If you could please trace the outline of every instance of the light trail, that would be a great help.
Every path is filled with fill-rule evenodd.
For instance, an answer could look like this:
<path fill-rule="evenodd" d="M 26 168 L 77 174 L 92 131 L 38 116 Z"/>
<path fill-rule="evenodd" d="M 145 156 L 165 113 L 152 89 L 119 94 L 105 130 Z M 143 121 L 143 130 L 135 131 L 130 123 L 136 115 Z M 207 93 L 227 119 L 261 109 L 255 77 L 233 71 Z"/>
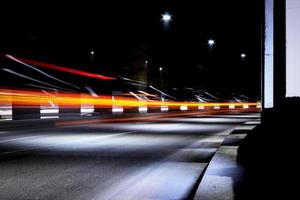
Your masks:
<path fill-rule="evenodd" d="M 76 92 L 74 91 L 69 89 L 63 88 L 59 86 L 58 86 L 48 83 L 39 80 L 25 75 L 14 71 L 10 69 L 3 68 L 2 70 L 8 73 L 10 73 L 16 76 L 18 76 L 28 80 L 32 80 L 31 81 L 46 85 L 52 87 L 61 89 L 67 91 Z"/>
<path fill-rule="evenodd" d="M 77 89 L 81 89 L 79 87 L 72 84 L 59 79 L 41 70 L 37 69 L 37 68 L 25 63 L 18 59 L 13 56 L 9 55 L 4 55 L 8 58 L 16 62 L 21 64 L 34 70 L 52 79 L 60 82 L 71 86 Z"/>
<path fill-rule="evenodd" d="M 57 105 L 78 107 L 82 104 L 88 104 L 93 105 L 98 107 L 111 108 L 112 106 L 131 107 L 139 107 L 143 106 L 152 107 L 162 107 L 160 106 L 177 107 L 186 106 L 188 110 L 190 108 L 207 107 L 205 108 L 214 107 L 224 107 L 229 108 L 229 106 L 242 107 L 257 107 L 258 103 L 245 103 L 235 102 L 237 103 L 227 102 L 210 103 L 202 102 L 185 102 L 151 101 L 139 101 L 138 99 L 119 96 L 114 98 L 111 96 L 105 96 L 93 97 L 89 94 L 72 94 L 64 92 L 58 92 L 48 91 L 46 95 L 44 92 L 33 90 L 11 90 L 0 89 L 0 103 L 4 103 L 9 102 L 13 100 L 14 104 L 20 106 L 48 105 L 50 101 Z"/>
<path fill-rule="evenodd" d="M 80 70 L 69 68 L 57 65 L 47 63 L 30 59 L 25 58 L 13 57 L 16 59 L 23 62 L 24 63 L 26 63 L 37 66 L 54 70 L 61 71 L 78 75 L 83 76 L 100 79 L 105 80 L 115 80 L 115 78 L 98 74 L 96 74 Z"/>

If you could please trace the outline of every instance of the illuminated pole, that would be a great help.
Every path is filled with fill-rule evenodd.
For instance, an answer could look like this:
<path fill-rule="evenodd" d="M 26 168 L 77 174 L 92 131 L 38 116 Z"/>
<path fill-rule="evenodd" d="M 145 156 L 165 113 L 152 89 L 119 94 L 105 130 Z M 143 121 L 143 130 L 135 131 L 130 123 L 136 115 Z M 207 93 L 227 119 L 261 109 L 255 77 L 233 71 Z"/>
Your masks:
<path fill-rule="evenodd" d="M 91 58 L 91 62 L 93 62 L 94 58 L 94 56 L 95 52 L 93 51 L 90 52 Z"/>
<path fill-rule="evenodd" d="M 160 16 L 162 16 L 162 18 L 161 19 L 163 23 L 164 28 L 167 29 L 168 29 L 169 26 L 171 21 L 172 21 L 172 15 L 167 12 L 166 12 Z"/>

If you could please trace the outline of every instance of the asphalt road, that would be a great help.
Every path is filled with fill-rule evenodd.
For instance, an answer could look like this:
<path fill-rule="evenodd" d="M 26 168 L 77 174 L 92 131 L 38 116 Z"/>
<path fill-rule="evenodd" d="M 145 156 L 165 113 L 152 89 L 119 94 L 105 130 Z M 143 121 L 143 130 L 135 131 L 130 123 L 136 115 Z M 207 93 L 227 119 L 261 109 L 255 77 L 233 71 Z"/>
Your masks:
<path fill-rule="evenodd" d="M 236 114 L 203 116 L 199 115 L 152 119 L 151 121 L 145 121 L 87 124 L 68 127 L 60 127 L 49 129 L 41 129 L 26 131 L 0 131 L 0 200 L 10 199 L 14 200 L 37 199 L 103 200 L 110 199 L 130 200 L 153 199 L 186 199 L 197 182 L 201 174 L 219 146 L 230 131 L 246 122 L 258 119 L 259 114 Z"/>

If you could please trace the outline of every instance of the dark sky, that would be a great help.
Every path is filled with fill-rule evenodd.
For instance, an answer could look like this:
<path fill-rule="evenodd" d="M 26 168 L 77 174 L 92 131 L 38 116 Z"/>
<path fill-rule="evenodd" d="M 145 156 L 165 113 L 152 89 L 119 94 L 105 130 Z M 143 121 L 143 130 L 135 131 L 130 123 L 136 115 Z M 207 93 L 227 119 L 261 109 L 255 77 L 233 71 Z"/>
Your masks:
<path fill-rule="evenodd" d="M 227 0 L 205 0 L 191 1 L 185 0 L 177 1 L 173 0 L 167 1 L 142 0 L 138 1 L 122 1 L 110 0 L 108 1 L 48 1 L 9 3 L 2 5 L 0 14 L 1 20 L 0 49 L 1 53 L 9 53 L 73 67 L 99 72 L 114 74 L 129 74 L 134 73 L 136 64 L 149 60 L 149 75 L 154 80 L 159 74 L 159 67 L 164 67 L 164 78 L 170 87 L 186 86 L 200 88 L 207 88 L 221 91 L 240 92 L 253 96 L 260 96 L 261 22 L 261 0 Z M 165 28 L 161 20 L 161 14 L 167 11 L 173 16 L 169 27 Z M 207 39 L 214 39 L 216 43 L 213 49 L 208 50 Z M 90 51 L 95 51 L 94 60 L 91 64 Z M 245 60 L 241 60 L 240 54 L 245 52 L 247 56 Z"/>

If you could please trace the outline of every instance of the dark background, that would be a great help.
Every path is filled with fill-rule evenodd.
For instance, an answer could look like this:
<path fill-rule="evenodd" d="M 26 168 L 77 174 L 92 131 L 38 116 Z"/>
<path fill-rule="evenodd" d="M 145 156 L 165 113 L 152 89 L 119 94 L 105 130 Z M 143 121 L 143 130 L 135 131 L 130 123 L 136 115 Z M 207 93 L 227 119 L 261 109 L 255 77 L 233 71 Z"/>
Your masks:
<path fill-rule="evenodd" d="M 54 1 L 20 2 L 2 3 L 0 12 L 1 22 L 0 45 L 0 52 L 31 58 L 53 63 L 109 75 L 115 75 L 130 76 L 136 72 L 136 66 L 148 60 L 148 76 L 152 82 L 158 81 L 159 67 L 163 67 L 164 83 L 169 87 L 190 87 L 228 92 L 239 92 L 259 99 L 260 93 L 261 55 L 262 1 L 258 0 L 223 1 L 219 0 L 177 1 L 173 0 L 167 1 L 142 0 L 138 1 L 121 1 L 111 0 L 109 1 Z M 172 15 L 172 20 L 168 27 L 163 26 L 161 15 L 167 11 Z M 213 39 L 217 42 L 210 51 L 207 44 L 207 39 Z M 246 60 L 241 60 L 240 53 L 246 53 Z M 90 51 L 96 51 L 92 61 Z"/>

